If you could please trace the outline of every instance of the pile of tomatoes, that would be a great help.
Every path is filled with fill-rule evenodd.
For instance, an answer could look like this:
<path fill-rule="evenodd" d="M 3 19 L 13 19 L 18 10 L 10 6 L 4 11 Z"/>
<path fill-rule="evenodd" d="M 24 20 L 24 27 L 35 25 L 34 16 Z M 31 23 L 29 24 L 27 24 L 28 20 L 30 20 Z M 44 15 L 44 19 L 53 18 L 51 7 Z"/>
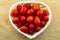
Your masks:
<path fill-rule="evenodd" d="M 12 8 L 11 14 L 12 18 L 12 22 L 23 32 L 31 35 L 35 33 L 35 32 L 39 32 L 41 29 L 42 28 L 45 26 L 49 19 L 49 13 L 47 9 L 42 9 L 44 10 L 41 9 L 40 4 L 32 4 L 26 3 L 28 4 L 18 4 L 13 10 Z"/>

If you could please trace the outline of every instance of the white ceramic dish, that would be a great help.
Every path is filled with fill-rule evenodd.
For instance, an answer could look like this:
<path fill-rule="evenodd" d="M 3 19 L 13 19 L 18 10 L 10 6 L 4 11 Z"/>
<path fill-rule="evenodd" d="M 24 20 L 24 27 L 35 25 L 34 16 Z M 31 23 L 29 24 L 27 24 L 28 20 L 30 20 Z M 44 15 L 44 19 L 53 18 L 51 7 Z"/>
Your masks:
<path fill-rule="evenodd" d="M 32 39 L 39 35 L 47 28 L 51 21 L 51 17 L 52 17 L 50 8 L 44 3 L 43 2 L 33 1 L 28 1 L 24 2 L 18 2 L 12 5 L 9 11 L 9 19 L 12 26 L 20 33 L 30 39 Z M 46 7 L 49 12 L 49 20 L 45 26 L 44 28 L 43 28 L 38 32 L 32 35 L 29 35 L 20 31 L 16 26 L 16 25 L 13 24 L 11 14 L 10 16 L 11 12 L 11 11 L 16 5 L 21 4 L 24 3 L 24 4 L 27 3 L 38 3 L 43 5 L 46 6 Z"/>

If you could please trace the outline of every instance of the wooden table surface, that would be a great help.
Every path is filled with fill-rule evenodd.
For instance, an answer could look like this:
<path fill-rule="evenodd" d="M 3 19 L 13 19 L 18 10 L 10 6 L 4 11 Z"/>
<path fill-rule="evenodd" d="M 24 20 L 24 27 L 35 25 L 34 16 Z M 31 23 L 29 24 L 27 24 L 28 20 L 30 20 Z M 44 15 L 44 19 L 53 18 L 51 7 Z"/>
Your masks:
<path fill-rule="evenodd" d="M 0 40 L 29 40 L 29 39 L 22 35 L 17 32 L 10 24 L 8 16 L 9 12 L 8 14 L 9 11 L 9 8 L 12 7 L 10 6 L 19 1 L 28 1 L 26 0 L 0 0 Z M 47 29 L 40 35 L 34 39 L 32 40 L 60 40 L 60 0 L 38 0 L 36 1 L 41 1 L 47 4 L 50 8 L 52 12 L 52 19 L 51 23 Z"/>

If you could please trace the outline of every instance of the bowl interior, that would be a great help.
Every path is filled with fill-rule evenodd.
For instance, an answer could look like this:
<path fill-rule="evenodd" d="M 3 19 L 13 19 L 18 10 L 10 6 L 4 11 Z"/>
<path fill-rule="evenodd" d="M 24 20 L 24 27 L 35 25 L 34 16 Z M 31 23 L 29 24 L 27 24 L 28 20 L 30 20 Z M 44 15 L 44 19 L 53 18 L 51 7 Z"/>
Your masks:
<path fill-rule="evenodd" d="M 9 11 L 9 19 L 11 23 L 12 26 L 20 33 L 24 35 L 30 39 L 34 38 L 43 32 L 48 26 L 50 23 L 52 14 L 51 16 L 51 12 L 49 8 L 46 4 L 42 2 L 32 1 L 27 1 L 25 2 L 18 2 L 12 5 Z M 47 9 L 49 13 L 49 19 L 46 25 L 38 32 L 32 35 L 29 35 L 20 31 L 17 27 L 17 26 L 13 24 L 11 14 L 11 10 L 19 4 L 26 4 L 27 3 L 31 3 L 32 4 L 36 3 L 44 5 Z"/>

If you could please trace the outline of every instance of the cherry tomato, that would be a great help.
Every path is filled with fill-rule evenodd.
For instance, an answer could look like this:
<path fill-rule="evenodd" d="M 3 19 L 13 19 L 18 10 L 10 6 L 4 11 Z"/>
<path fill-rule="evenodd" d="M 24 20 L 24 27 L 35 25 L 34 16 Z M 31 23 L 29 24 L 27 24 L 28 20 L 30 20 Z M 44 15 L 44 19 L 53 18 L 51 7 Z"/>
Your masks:
<path fill-rule="evenodd" d="M 43 10 L 43 14 L 46 16 L 47 15 L 49 15 L 48 10 Z"/>
<path fill-rule="evenodd" d="M 35 28 L 35 31 L 38 32 L 41 30 L 41 27 L 39 26 Z"/>
<path fill-rule="evenodd" d="M 18 10 L 16 8 L 11 11 L 11 16 L 15 16 L 14 17 L 18 16 Z"/>
<path fill-rule="evenodd" d="M 27 8 L 26 7 L 22 7 L 20 11 L 20 15 L 25 15 L 27 11 Z"/>
<path fill-rule="evenodd" d="M 34 25 L 32 24 L 30 24 L 29 27 L 30 29 L 34 29 Z"/>
<path fill-rule="evenodd" d="M 24 4 L 23 6 L 27 8 L 27 9 L 31 8 L 31 4 Z"/>
<path fill-rule="evenodd" d="M 24 25 L 27 27 L 29 27 L 29 24 L 27 23 Z"/>
<path fill-rule="evenodd" d="M 20 22 L 21 20 L 21 16 L 18 16 L 19 20 Z"/>
<path fill-rule="evenodd" d="M 40 25 L 40 18 L 37 16 L 36 15 L 34 22 L 34 23 L 36 26 Z"/>
<path fill-rule="evenodd" d="M 19 4 L 17 6 L 18 11 L 19 10 L 23 7 Z"/>
<path fill-rule="evenodd" d="M 30 29 L 29 32 L 30 36 L 31 35 L 35 32 L 34 31 Z"/>
<path fill-rule="evenodd" d="M 27 12 L 27 15 L 30 16 L 34 15 L 34 10 L 33 9 L 29 9 Z"/>
<path fill-rule="evenodd" d="M 23 25 L 22 24 L 20 21 L 17 25 L 18 29 L 19 28 Z"/>
<path fill-rule="evenodd" d="M 41 19 L 41 23 L 40 26 L 43 27 L 45 26 L 46 22 L 42 20 Z"/>
<path fill-rule="evenodd" d="M 12 21 L 13 21 L 13 23 L 17 24 L 19 22 L 19 18 L 18 17 L 14 17 Z"/>
<path fill-rule="evenodd" d="M 26 22 L 26 17 L 25 16 L 21 16 L 21 22 L 24 23 Z"/>
<path fill-rule="evenodd" d="M 32 35 L 36 32 L 39 32 L 41 29 L 42 28 L 45 26 L 49 19 L 49 14 L 48 9 L 47 11 L 45 7 L 45 10 L 43 4 L 42 7 L 43 7 L 42 9 L 40 4 L 33 3 L 35 4 L 26 3 L 28 4 L 19 4 L 11 11 L 12 21 L 22 32 Z"/>
<path fill-rule="evenodd" d="M 28 33 L 28 28 L 25 26 L 21 26 L 20 29 L 22 32 Z"/>
<path fill-rule="evenodd" d="M 33 4 L 33 7 L 32 8 L 36 11 L 38 11 L 40 8 L 40 4 Z"/>
<path fill-rule="evenodd" d="M 33 21 L 33 16 L 28 16 L 27 19 L 27 23 L 32 23 Z"/>
<path fill-rule="evenodd" d="M 40 17 L 43 15 L 43 10 L 40 10 L 37 12 L 37 16 Z"/>
<path fill-rule="evenodd" d="M 48 15 L 46 17 L 45 15 L 43 19 L 46 23 L 48 20 Z"/>

